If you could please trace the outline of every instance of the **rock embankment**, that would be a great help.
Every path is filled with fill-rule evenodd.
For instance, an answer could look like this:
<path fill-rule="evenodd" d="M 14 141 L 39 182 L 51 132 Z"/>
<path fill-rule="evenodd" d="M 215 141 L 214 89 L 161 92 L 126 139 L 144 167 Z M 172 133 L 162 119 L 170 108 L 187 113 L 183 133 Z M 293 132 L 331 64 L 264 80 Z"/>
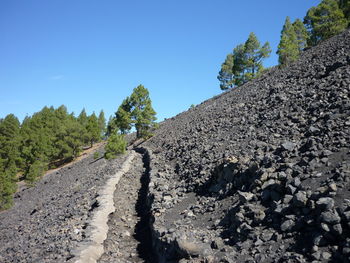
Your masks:
<path fill-rule="evenodd" d="M 275 68 L 259 78 L 207 101 L 163 123 L 153 138 L 144 144 L 151 154 L 151 167 L 149 193 L 153 200 L 151 211 L 154 221 L 154 248 L 162 262 L 349 262 L 350 252 L 350 30 L 304 52 L 300 60 L 286 68 Z"/>
<path fill-rule="evenodd" d="M 99 191 L 105 184 L 107 180 L 119 170 L 126 159 L 126 155 L 112 161 L 101 159 L 94 160 L 92 154 L 87 158 L 52 173 L 40 180 L 35 187 L 23 189 L 15 195 L 15 206 L 9 210 L 0 213 L 0 262 L 11 262 L 15 263 L 26 262 L 65 262 L 74 258 L 76 252 L 75 250 L 90 234 L 87 227 L 95 210 L 99 205 L 97 201 Z"/>

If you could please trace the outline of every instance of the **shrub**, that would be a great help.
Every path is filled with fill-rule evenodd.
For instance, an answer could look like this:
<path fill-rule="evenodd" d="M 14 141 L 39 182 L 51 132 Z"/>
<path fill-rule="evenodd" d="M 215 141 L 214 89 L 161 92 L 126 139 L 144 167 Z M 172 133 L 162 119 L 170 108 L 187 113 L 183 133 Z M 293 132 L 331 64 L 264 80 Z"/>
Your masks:
<path fill-rule="evenodd" d="M 117 134 L 112 134 L 108 139 L 107 143 L 105 147 L 105 158 L 107 159 L 111 159 L 116 158 L 118 154 L 122 154 L 125 152 L 127 144 L 126 140 L 125 140 L 123 135 Z"/>
<path fill-rule="evenodd" d="M 100 158 L 99 157 L 99 152 L 95 151 L 97 152 L 94 152 L 93 158 L 96 159 Z"/>

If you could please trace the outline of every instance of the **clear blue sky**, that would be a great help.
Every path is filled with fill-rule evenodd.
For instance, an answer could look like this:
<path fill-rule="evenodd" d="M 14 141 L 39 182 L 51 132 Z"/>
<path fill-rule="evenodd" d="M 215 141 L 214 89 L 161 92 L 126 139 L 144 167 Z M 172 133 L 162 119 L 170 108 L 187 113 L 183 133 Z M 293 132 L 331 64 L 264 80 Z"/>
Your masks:
<path fill-rule="evenodd" d="M 21 120 L 26 116 L 43 109 L 44 105 L 57 107 L 63 104 L 78 115 L 84 107 L 89 114 L 104 110 L 107 118 L 114 113 L 121 102 L 140 83 L 149 89 L 154 108 L 158 113 L 159 120 L 173 116 L 189 108 L 190 104 L 197 104 L 220 93 L 219 84 L 216 78 L 221 64 L 227 55 L 237 45 L 245 41 L 250 32 L 255 32 L 261 42 L 269 41 L 273 51 L 270 58 L 266 60 L 265 67 L 277 64 L 276 49 L 279 41 L 281 28 L 287 15 L 292 19 L 303 18 L 309 8 L 318 4 L 320 0 L 270 0 L 266 1 L 256 0 L 247 1 L 227 0 L 138 0 L 131 1 L 108 0 L 0 0 L 0 118 L 12 112 Z"/>

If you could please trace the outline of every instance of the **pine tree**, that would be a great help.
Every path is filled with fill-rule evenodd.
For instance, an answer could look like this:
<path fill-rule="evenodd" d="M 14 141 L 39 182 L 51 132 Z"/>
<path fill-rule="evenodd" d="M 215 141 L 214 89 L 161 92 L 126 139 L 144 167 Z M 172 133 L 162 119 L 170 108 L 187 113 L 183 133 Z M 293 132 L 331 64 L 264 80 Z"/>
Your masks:
<path fill-rule="evenodd" d="M 88 121 L 88 117 L 84 108 L 83 109 L 79 115 L 77 119 L 78 119 L 78 121 L 81 125 L 83 129 L 83 131 L 81 135 L 82 140 L 84 144 L 88 144 L 89 142 L 89 135 L 87 129 Z"/>
<path fill-rule="evenodd" d="M 146 138 L 151 135 L 150 130 L 155 127 L 156 113 L 153 108 L 151 104 L 151 100 L 149 96 L 149 91 L 142 85 L 138 85 L 133 91 L 130 97 L 130 105 L 132 106 L 131 111 L 131 118 L 135 126 L 137 134 L 137 138 Z"/>
<path fill-rule="evenodd" d="M 78 119 L 78 121 L 81 125 L 85 127 L 87 126 L 88 118 L 86 113 L 85 108 L 83 108 L 77 119 Z"/>
<path fill-rule="evenodd" d="M 39 160 L 37 160 L 33 162 L 29 168 L 28 172 L 25 179 L 30 185 L 33 185 L 35 181 L 36 181 L 42 176 L 43 176 L 47 168 L 47 165 L 43 162 Z"/>
<path fill-rule="evenodd" d="M 5 118 L 0 120 L 0 210 L 9 208 L 12 204 L 12 196 L 16 189 L 16 184 L 17 178 L 16 178 L 18 167 L 21 162 L 19 151 L 20 140 L 19 135 L 20 128 L 20 124 L 17 118 L 12 114 L 8 114 Z"/>
<path fill-rule="evenodd" d="M 116 118 L 112 116 L 111 115 L 108 121 L 106 133 L 107 138 L 108 137 L 117 132 L 118 129 L 116 125 Z"/>
<path fill-rule="evenodd" d="M 269 43 L 267 42 L 262 46 L 261 46 L 259 41 L 254 33 L 252 32 L 249 36 L 244 46 L 245 54 L 245 60 L 244 67 L 246 72 L 245 76 L 245 80 L 249 80 L 255 78 L 263 68 L 262 61 L 265 58 L 269 57 L 271 50 Z"/>
<path fill-rule="evenodd" d="M 233 67 L 234 61 L 234 55 L 230 53 L 231 54 L 228 54 L 224 62 L 221 66 L 221 69 L 217 78 L 220 82 L 220 89 L 222 90 L 226 90 L 235 86 L 234 81 Z"/>
<path fill-rule="evenodd" d="M 41 112 L 35 113 L 32 117 L 28 117 L 24 119 L 20 132 L 21 136 L 21 144 L 20 148 L 21 156 L 23 160 L 23 167 L 25 179 L 28 180 L 29 172 L 31 169 L 32 174 L 30 175 L 31 179 L 29 180 L 33 181 L 35 176 L 39 177 L 43 174 L 36 174 L 34 177 L 33 170 L 31 167 L 35 162 L 39 162 L 46 165 L 54 155 L 53 140 L 52 129 L 49 129 L 45 122 L 46 119 L 49 120 L 49 115 L 50 109 L 45 107 Z"/>
<path fill-rule="evenodd" d="M 241 85 L 246 82 L 244 73 L 245 69 L 245 48 L 242 43 L 234 48 L 232 53 L 228 54 L 224 63 L 222 64 L 221 69 L 217 78 L 220 82 L 220 86 L 221 90 L 226 90 L 233 87 Z"/>
<path fill-rule="evenodd" d="M 129 132 L 132 127 L 131 112 L 132 105 L 129 97 L 127 97 L 118 108 L 117 112 L 115 114 L 115 126 L 119 129 L 122 134 L 127 134 L 125 133 Z"/>
<path fill-rule="evenodd" d="M 75 116 L 69 116 L 69 117 L 66 121 L 65 125 L 66 129 L 66 134 L 65 141 L 68 147 L 67 153 L 66 151 L 64 158 L 66 158 L 69 160 L 73 159 L 79 156 L 80 153 L 83 145 L 83 141 L 81 138 L 81 133 L 82 135 L 84 129 L 83 128 L 79 122 L 73 117 Z"/>
<path fill-rule="evenodd" d="M 281 32 L 281 39 L 276 53 L 279 55 L 279 64 L 284 65 L 290 64 L 291 63 L 297 60 L 299 56 L 299 49 L 297 35 L 289 17 L 287 17 L 285 21 L 285 23 Z"/>
<path fill-rule="evenodd" d="M 87 131 L 88 137 L 90 144 L 91 148 L 93 145 L 93 143 L 98 142 L 100 139 L 100 132 L 98 120 L 94 112 L 91 116 L 89 116 L 87 124 Z"/>
<path fill-rule="evenodd" d="M 271 50 L 268 41 L 262 47 L 255 34 L 251 33 L 247 41 L 243 44 L 238 45 L 234 48 L 232 53 L 228 54 L 225 61 L 221 66 L 221 69 L 217 78 L 220 82 L 220 89 L 225 90 L 237 86 L 241 85 L 245 83 L 251 79 L 256 77 L 262 72 L 263 68 L 262 62 L 264 58 L 267 58 L 271 52 Z"/>
<path fill-rule="evenodd" d="M 339 6 L 340 8 L 343 12 L 344 16 L 347 20 L 348 21 L 348 25 L 347 25 L 349 28 L 350 24 L 350 0 L 339 0 Z"/>
<path fill-rule="evenodd" d="M 299 55 L 306 47 L 307 49 L 308 33 L 305 26 L 301 20 L 297 18 L 293 24 L 293 27 L 296 34 L 297 42 L 298 43 Z"/>
<path fill-rule="evenodd" d="M 0 211 L 11 207 L 13 203 L 13 193 L 15 192 L 15 188 L 16 184 L 13 182 L 13 178 L 6 173 L 4 169 L 1 165 L 1 162 L 0 164 Z"/>
<path fill-rule="evenodd" d="M 308 45 L 312 46 L 316 45 L 321 41 L 329 38 L 342 32 L 347 26 L 348 22 L 344 15 L 343 11 L 339 8 L 339 4 L 337 0 L 323 0 L 318 6 L 310 8 L 307 13 L 304 19 L 304 23 L 309 31 L 310 36 Z"/>
<path fill-rule="evenodd" d="M 100 131 L 100 135 L 102 139 L 103 138 L 106 132 L 106 121 L 105 117 L 104 112 L 105 111 L 101 110 L 98 117 L 98 122 Z"/>

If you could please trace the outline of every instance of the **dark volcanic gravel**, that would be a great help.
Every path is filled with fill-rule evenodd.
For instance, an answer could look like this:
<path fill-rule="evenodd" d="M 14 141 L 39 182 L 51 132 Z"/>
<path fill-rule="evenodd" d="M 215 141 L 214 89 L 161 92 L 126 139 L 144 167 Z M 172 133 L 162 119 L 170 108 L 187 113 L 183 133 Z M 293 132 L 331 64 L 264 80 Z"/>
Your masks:
<path fill-rule="evenodd" d="M 160 262 L 349 262 L 350 250 L 350 30 L 304 52 L 300 60 L 286 68 L 275 67 L 261 77 L 209 100 L 162 123 L 155 136 L 143 145 L 151 154 L 150 196 L 154 199 L 151 210 L 154 220 L 155 249 L 158 253 Z"/>
<path fill-rule="evenodd" d="M 133 164 L 129 171 L 122 177 L 116 187 L 114 198 L 115 211 L 109 217 L 108 225 L 109 229 L 108 236 L 104 243 L 104 248 L 105 252 L 98 261 L 99 263 L 118 262 L 152 262 L 151 236 L 148 225 L 147 204 L 145 203 L 147 192 L 147 170 L 143 162 L 143 156 L 138 153 L 134 159 Z"/>
<path fill-rule="evenodd" d="M 17 263 L 22 262 L 64 262 L 72 258 L 79 241 L 85 240 L 86 234 L 85 229 L 93 211 L 98 205 L 96 201 L 97 194 L 108 178 L 116 172 L 125 160 L 125 155 L 113 161 L 107 161 L 103 159 L 94 160 L 91 153 L 88 157 L 68 167 L 63 168 L 44 177 L 35 187 L 22 190 L 15 195 L 15 204 L 13 208 L 0 214 L 0 263 L 11 262 Z"/>

